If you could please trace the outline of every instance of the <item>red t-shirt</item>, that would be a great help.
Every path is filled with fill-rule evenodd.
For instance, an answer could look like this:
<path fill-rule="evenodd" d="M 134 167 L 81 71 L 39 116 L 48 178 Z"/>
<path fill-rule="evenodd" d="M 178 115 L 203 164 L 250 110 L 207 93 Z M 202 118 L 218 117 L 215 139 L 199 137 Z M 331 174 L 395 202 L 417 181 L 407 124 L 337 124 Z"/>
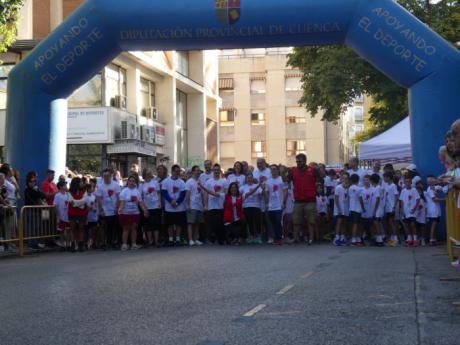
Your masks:
<path fill-rule="evenodd" d="M 49 193 L 53 193 L 53 195 L 49 196 L 46 197 L 46 201 L 48 205 L 52 206 L 53 205 L 54 197 L 54 193 L 55 195 L 58 191 L 58 189 L 55 183 L 52 181 L 44 180 L 41 186 L 41 188 L 42 192 L 46 194 Z"/>

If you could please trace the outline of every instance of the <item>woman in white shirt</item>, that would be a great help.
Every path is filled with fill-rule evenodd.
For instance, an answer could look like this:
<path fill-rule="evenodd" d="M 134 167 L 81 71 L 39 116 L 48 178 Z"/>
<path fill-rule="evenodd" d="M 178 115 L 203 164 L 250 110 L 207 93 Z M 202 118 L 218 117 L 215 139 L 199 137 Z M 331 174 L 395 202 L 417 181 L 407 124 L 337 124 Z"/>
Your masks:
<path fill-rule="evenodd" d="M 151 170 L 146 170 L 144 173 L 144 183 L 141 184 L 140 190 L 144 204 L 148 211 L 149 215 L 148 219 L 144 219 L 144 230 L 147 236 L 148 241 L 149 245 L 155 245 L 159 246 L 159 234 L 161 226 L 161 189 L 158 181 L 155 179 Z"/>
<path fill-rule="evenodd" d="M 285 208 L 288 195 L 287 187 L 280 176 L 279 166 L 275 165 L 270 165 L 271 177 L 266 181 L 265 196 L 265 200 L 268 210 L 269 232 L 269 238 L 272 234 L 274 238 L 273 244 L 278 245 L 282 245 L 282 213 Z"/>
<path fill-rule="evenodd" d="M 243 198 L 243 209 L 249 230 L 250 236 L 248 243 L 258 244 L 262 244 L 261 233 L 261 202 L 262 192 L 261 183 L 256 184 L 253 176 L 252 172 L 249 172 L 246 177 L 246 181 L 244 185 L 240 187 L 240 192 Z"/>
<path fill-rule="evenodd" d="M 149 212 L 142 200 L 142 196 L 137 187 L 137 180 L 135 176 L 131 175 L 127 181 L 127 186 L 120 194 L 120 202 L 118 211 L 120 224 L 123 228 L 122 239 L 122 245 L 121 250 L 124 251 L 128 250 L 128 239 L 131 234 L 131 249 L 134 250 L 141 248 L 136 244 L 137 236 L 137 228 L 140 221 L 140 215 L 139 206 L 142 210 L 145 218 L 149 218 Z"/>

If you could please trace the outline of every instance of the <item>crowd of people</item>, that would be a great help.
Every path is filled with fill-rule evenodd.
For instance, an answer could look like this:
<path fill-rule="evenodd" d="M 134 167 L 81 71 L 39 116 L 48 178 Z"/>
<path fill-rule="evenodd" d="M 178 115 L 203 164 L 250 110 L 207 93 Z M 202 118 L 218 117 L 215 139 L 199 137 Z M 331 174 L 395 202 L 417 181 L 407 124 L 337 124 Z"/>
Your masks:
<path fill-rule="evenodd" d="M 153 171 L 146 169 L 141 172 L 134 164 L 127 179 L 123 181 L 114 166 L 104 169 L 100 177 L 82 176 L 60 176 L 55 185 L 55 171 L 49 170 L 45 179 L 40 185 L 37 172 L 28 172 L 24 194 L 24 205 L 48 205 L 56 208 L 60 238 L 56 242 L 62 249 L 74 252 L 92 249 L 109 249 L 134 250 L 150 246 L 200 246 L 204 244 L 234 245 L 266 243 L 276 245 L 303 243 L 310 245 L 325 240 L 336 246 L 420 246 L 437 244 L 437 233 L 441 215 L 440 203 L 448 188 L 460 186 L 460 151 L 456 142 L 460 131 L 460 123 L 454 123 L 446 136 L 446 145 L 440 149 L 440 159 L 446 167 L 446 173 L 439 177 L 429 176 L 423 182 L 413 164 L 402 170 L 395 170 L 390 163 L 382 168 L 377 161 L 370 170 L 360 167 L 358 159 L 354 158 L 342 169 L 327 169 L 324 164 L 308 163 L 306 155 L 300 153 L 296 158 L 296 167 L 290 168 L 275 164 L 267 164 L 264 158 L 257 159 L 257 166 L 253 168 L 246 162 L 235 162 L 233 168 L 224 172 L 219 164 L 205 161 L 203 171 L 198 165 L 186 170 L 175 164 L 169 169 L 162 164 Z M 0 201 L 2 205 L 0 216 L 2 238 L 12 238 L 10 222 L 16 205 L 21 197 L 18 174 L 7 163 L 0 166 Z M 42 246 L 38 241 L 32 241 L 28 244 L 37 250 Z M 0 250 L 13 245 L 0 242 Z"/>

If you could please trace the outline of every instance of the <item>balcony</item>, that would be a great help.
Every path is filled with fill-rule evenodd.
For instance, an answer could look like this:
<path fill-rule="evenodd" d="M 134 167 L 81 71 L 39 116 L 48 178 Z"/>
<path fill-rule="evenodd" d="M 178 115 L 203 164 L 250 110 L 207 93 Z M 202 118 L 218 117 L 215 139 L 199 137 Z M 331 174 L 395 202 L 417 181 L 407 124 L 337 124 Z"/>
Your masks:
<path fill-rule="evenodd" d="M 131 154 L 141 156 L 145 156 L 152 157 L 156 156 L 156 147 L 154 144 L 143 141 L 136 139 L 117 139 L 113 145 L 107 145 L 107 154 Z"/>

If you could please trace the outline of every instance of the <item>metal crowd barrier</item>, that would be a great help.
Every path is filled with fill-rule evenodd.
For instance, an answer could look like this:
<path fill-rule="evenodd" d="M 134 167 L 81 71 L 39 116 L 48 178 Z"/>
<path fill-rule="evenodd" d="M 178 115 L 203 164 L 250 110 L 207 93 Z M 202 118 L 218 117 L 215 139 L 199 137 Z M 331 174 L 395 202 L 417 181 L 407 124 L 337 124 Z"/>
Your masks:
<path fill-rule="evenodd" d="M 18 227 L 18 223 L 17 206 L 11 206 L 9 207 L 4 207 L 0 210 L 3 214 L 3 223 L 0 227 L 0 245 L 11 244 L 17 244 L 18 240 L 18 233 L 17 231 Z"/>
<path fill-rule="evenodd" d="M 454 261 L 454 256 L 459 253 L 454 253 L 453 243 L 451 239 L 460 240 L 460 227 L 459 210 L 457 207 L 457 202 L 459 191 L 457 190 L 451 190 L 448 194 L 446 200 L 446 214 L 447 236 L 447 249 L 450 262 Z"/>
<path fill-rule="evenodd" d="M 26 206 L 21 209 L 18 234 L 19 250 L 19 255 L 24 256 L 24 242 L 26 241 L 50 239 L 55 238 L 60 236 L 57 230 L 57 209 L 53 206 Z"/>

